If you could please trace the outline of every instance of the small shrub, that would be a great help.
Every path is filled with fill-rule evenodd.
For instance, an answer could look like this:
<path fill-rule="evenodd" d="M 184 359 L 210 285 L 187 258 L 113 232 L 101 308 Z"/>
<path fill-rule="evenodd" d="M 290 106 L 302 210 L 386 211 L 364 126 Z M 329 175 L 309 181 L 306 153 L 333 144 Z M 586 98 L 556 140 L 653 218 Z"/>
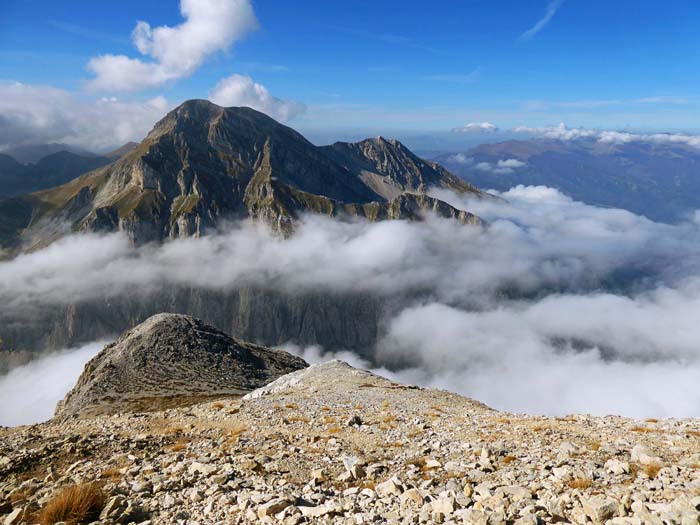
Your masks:
<path fill-rule="evenodd" d="M 584 477 L 578 477 L 569 481 L 567 484 L 570 488 L 575 489 L 586 489 L 590 488 L 592 484 L 592 480 L 588 478 Z"/>
<path fill-rule="evenodd" d="M 39 522 L 43 525 L 52 525 L 58 522 L 65 522 L 70 525 L 76 525 L 90 523 L 97 520 L 106 502 L 106 497 L 102 490 L 95 484 L 82 484 L 68 487 L 47 503 L 38 515 Z"/>

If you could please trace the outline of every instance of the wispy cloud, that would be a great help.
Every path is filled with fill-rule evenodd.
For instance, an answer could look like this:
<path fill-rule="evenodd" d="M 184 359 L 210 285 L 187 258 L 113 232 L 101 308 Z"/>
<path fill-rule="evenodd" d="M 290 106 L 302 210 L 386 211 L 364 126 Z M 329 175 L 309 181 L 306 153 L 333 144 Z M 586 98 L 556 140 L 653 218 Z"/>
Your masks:
<path fill-rule="evenodd" d="M 633 99 L 594 99 L 572 100 L 561 100 L 557 101 L 549 100 L 528 100 L 522 102 L 523 108 L 532 111 L 546 111 L 552 109 L 573 109 L 586 110 L 618 106 L 651 105 L 681 105 L 693 102 L 694 97 L 690 97 L 671 95 L 663 95 L 661 96 L 652 96 Z"/>
<path fill-rule="evenodd" d="M 422 44 L 407 36 L 384 33 L 380 33 L 370 32 L 348 27 L 323 24 L 322 27 L 335 31 L 372 40 L 383 42 L 389 44 L 403 46 L 430 52 L 435 53 L 440 51 L 436 49 Z"/>
<path fill-rule="evenodd" d="M 525 41 L 529 40 L 547 26 L 553 17 L 562 5 L 564 0 L 551 0 L 548 5 L 543 16 L 536 24 L 526 31 L 521 34 L 518 39 L 520 41 Z"/>
<path fill-rule="evenodd" d="M 56 20 L 49 20 L 48 24 L 52 27 L 66 33 L 72 34 L 86 39 L 107 42 L 122 44 L 130 44 L 130 39 L 123 36 L 100 31 L 78 25 Z"/>
<path fill-rule="evenodd" d="M 461 84 L 473 84 L 481 77 L 481 70 L 478 68 L 467 74 L 456 73 L 428 75 L 423 78 L 429 80 Z"/>
<path fill-rule="evenodd" d="M 259 72 L 266 73 L 286 73 L 290 71 L 289 67 L 284 65 L 263 62 L 251 61 L 243 61 L 238 63 L 241 68 L 246 70 Z"/>

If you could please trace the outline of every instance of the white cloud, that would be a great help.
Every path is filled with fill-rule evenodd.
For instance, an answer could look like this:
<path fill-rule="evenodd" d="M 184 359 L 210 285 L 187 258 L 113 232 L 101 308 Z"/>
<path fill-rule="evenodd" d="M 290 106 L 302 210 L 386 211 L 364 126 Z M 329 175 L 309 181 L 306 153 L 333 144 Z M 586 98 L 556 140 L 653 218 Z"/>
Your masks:
<path fill-rule="evenodd" d="M 91 59 L 87 67 L 95 76 L 88 85 L 94 89 L 116 91 L 132 91 L 159 86 L 169 81 L 187 77 L 195 71 L 209 55 L 218 51 L 226 50 L 258 25 L 250 0 L 180 0 L 180 10 L 185 21 L 176 27 L 163 26 L 152 28 L 147 22 L 139 21 L 131 34 L 133 42 L 141 54 L 152 59 L 147 61 L 122 55 L 105 54 Z"/>
<path fill-rule="evenodd" d="M 78 145 L 95 151 L 106 150 L 133 140 L 141 140 L 172 105 L 163 96 L 144 101 L 121 101 L 113 97 L 96 100 L 85 100 L 67 91 L 48 86 L 32 85 L 17 83 L 0 83 L 0 150 L 16 145 L 56 142 Z"/>
<path fill-rule="evenodd" d="M 475 162 L 472 157 L 468 157 L 463 153 L 456 153 L 458 154 L 451 155 L 448 160 L 462 165 L 471 165 Z"/>
<path fill-rule="evenodd" d="M 519 38 L 522 41 L 531 39 L 533 37 L 543 29 L 551 20 L 563 3 L 564 0 L 550 0 L 549 4 L 548 4 L 544 14 L 540 20 L 538 20 L 536 24 L 526 31 L 521 34 Z"/>
<path fill-rule="evenodd" d="M 498 129 L 497 126 L 489 122 L 473 122 L 461 127 L 453 128 L 453 133 L 493 133 L 499 130 Z"/>
<path fill-rule="evenodd" d="M 282 100 L 271 95 L 269 91 L 262 85 L 253 81 L 249 76 L 235 74 L 221 80 L 214 88 L 209 96 L 210 100 L 219 105 L 228 107 L 233 106 L 247 106 L 265 113 L 278 120 L 287 121 L 303 113 L 306 109 L 302 103 Z"/>
<path fill-rule="evenodd" d="M 94 342 L 78 348 L 54 353 L 23 366 L 17 367 L 4 376 L 0 376 L 0 397 L 3 401 L 0 405 L 0 425 L 11 426 L 31 424 L 47 420 L 53 417 L 55 406 L 75 384 L 85 363 L 102 349 L 104 342 Z"/>
<path fill-rule="evenodd" d="M 499 160 L 495 163 L 483 162 L 476 164 L 475 169 L 485 172 L 491 172 L 497 174 L 512 174 L 516 169 L 521 168 L 527 165 L 526 163 L 514 158 L 509 158 L 511 159 Z"/>
<path fill-rule="evenodd" d="M 319 216 L 307 216 L 291 238 L 281 238 L 259 223 L 238 222 L 208 236 L 170 241 L 161 246 L 133 247 L 123 235 L 77 235 L 0 265 L 0 323 L 33 315 L 37 310 L 87 300 L 110 300 L 125 296 L 137 304 L 141 296 L 183 286 L 226 291 L 243 287 L 267 287 L 292 293 L 370 293 L 391 299 L 393 310 L 388 311 L 374 367 L 390 357 L 406 366 L 397 373 L 402 380 L 456 390 L 502 409 L 557 414 L 575 411 L 646 416 L 699 416 L 700 330 L 695 314 L 700 308 L 700 226 L 695 221 L 676 225 L 660 224 L 622 210 L 595 207 L 576 202 L 550 187 L 517 187 L 500 195 L 502 200 L 470 200 L 442 190 L 434 193 L 454 205 L 475 212 L 488 221 L 487 228 L 469 227 L 431 216 L 424 222 L 343 222 Z M 302 349 L 306 358 L 323 359 L 322 350 Z M 339 357 L 352 358 L 340 348 L 328 348 Z M 611 281 L 616 292 L 601 293 Z"/>
<path fill-rule="evenodd" d="M 497 161 L 497 168 L 517 168 L 524 167 L 527 163 L 512 158 L 511 159 L 501 160 Z"/>
<path fill-rule="evenodd" d="M 546 127 L 527 127 L 523 126 L 514 128 L 514 132 L 538 135 L 546 138 L 560 140 L 594 139 L 601 143 L 622 144 L 637 142 L 684 145 L 700 149 L 700 136 L 694 135 L 667 133 L 645 134 L 632 133 L 607 130 L 600 130 L 580 128 L 569 128 L 563 122 L 556 126 Z"/>

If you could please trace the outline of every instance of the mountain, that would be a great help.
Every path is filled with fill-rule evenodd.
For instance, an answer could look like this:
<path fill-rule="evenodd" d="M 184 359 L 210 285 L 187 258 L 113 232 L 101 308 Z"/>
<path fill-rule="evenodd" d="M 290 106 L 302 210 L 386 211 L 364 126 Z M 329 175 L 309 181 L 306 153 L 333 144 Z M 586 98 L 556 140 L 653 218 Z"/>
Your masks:
<path fill-rule="evenodd" d="M 164 407 L 223 395 L 241 395 L 266 384 L 283 375 L 308 366 L 303 360 L 283 351 L 266 348 L 236 340 L 199 320 L 188 316 L 172 314 L 159 314 L 148 319 L 124 334 L 114 343 L 108 345 L 86 365 L 76 385 L 59 404 L 56 411 L 56 417 L 81 416 L 117 413 L 152 406 Z"/>
<path fill-rule="evenodd" d="M 582 139 L 569 141 L 547 140 L 508 141 L 494 144 L 484 144 L 460 153 L 443 153 L 433 158 L 464 179 L 480 187 L 504 191 L 516 185 L 544 185 L 556 188 L 575 199 L 590 204 L 626 209 L 656 221 L 675 222 L 685 219 L 696 209 L 700 208 L 700 149 L 676 144 L 657 144 L 646 142 L 631 142 L 623 144 L 604 143 L 595 140 Z M 508 167 L 508 159 L 515 160 L 514 167 Z"/>
<path fill-rule="evenodd" d="M 478 217 L 422 194 L 429 186 L 436 186 L 479 195 L 479 191 L 434 163 L 419 159 L 398 142 L 379 138 L 358 143 L 316 147 L 297 132 L 252 109 L 244 107 L 223 108 L 205 100 L 190 100 L 166 115 L 140 144 L 114 163 L 86 174 L 62 186 L 0 203 L 0 219 L 14 226 L 0 231 L 0 242 L 5 248 L 29 249 L 45 245 L 69 231 L 123 231 L 136 243 L 202 234 L 223 219 L 249 217 L 266 221 L 280 231 L 289 231 L 301 213 L 311 212 L 334 216 L 362 216 L 371 220 L 394 219 L 418 219 L 426 209 L 468 223 L 479 223 Z"/>
<path fill-rule="evenodd" d="M 105 157 L 95 156 L 86 157 L 67 151 L 60 151 L 43 157 L 34 164 L 21 164 L 9 155 L 0 154 L 0 197 L 11 197 L 34 192 L 61 185 L 66 183 L 81 175 L 110 163 L 113 159 Z"/>
<path fill-rule="evenodd" d="M 94 153 L 79 147 L 61 143 L 50 143 L 46 144 L 35 144 L 12 147 L 2 152 L 8 155 L 23 164 L 31 164 L 36 163 L 43 158 L 55 153 L 64 152 L 69 152 L 82 157 L 94 157 L 99 156 Z"/>

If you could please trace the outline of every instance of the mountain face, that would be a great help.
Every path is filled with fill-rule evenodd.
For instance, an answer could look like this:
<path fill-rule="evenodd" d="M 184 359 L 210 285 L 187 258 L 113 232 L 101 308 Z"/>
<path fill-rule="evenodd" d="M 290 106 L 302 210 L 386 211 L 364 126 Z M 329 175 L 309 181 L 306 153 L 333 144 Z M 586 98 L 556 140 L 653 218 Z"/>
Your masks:
<path fill-rule="evenodd" d="M 113 161 L 113 158 L 96 156 L 86 157 L 67 151 L 61 151 L 47 155 L 34 164 L 21 164 L 9 155 L 0 154 L 0 198 L 16 196 L 34 192 L 61 185 L 87 172 L 106 165 Z"/>
<path fill-rule="evenodd" d="M 479 223 L 479 218 L 422 194 L 429 186 L 437 186 L 481 195 L 477 190 L 433 163 L 419 159 L 398 142 L 379 138 L 358 143 L 316 147 L 295 131 L 250 108 L 223 108 L 202 99 L 183 103 L 160 121 L 143 141 L 114 163 L 86 174 L 62 186 L 0 203 L 0 219 L 7 223 L 0 231 L 0 241 L 6 249 L 29 249 L 44 245 L 69 231 L 124 231 L 136 243 L 201 234 L 224 218 L 250 217 L 266 221 L 281 231 L 288 231 L 301 213 L 312 212 L 335 216 L 361 216 L 373 220 L 405 218 L 414 220 L 427 210 L 468 223 Z"/>
<path fill-rule="evenodd" d="M 700 208 L 700 150 L 682 145 L 644 143 L 610 144 L 581 139 L 568 141 L 546 140 L 508 141 L 495 144 L 484 144 L 459 154 L 445 153 L 433 158 L 464 179 L 480 187 L 504 191 L 516 185 L 544 185 L 556 188 L 575 199 L 591 204 L 626 209 L 656 221 L 675 222 L 685 219 L 696 209 Z M 514 159 L 524 165 L 508 169 L 507 164 L 499 167 L 498 163 Z"/>
<path fill-rule="evenodd" d="M 161 406 L 179 402 L 183 399 L 200 399 L 204 396 L 241 395 L 267 384 L 281 376 L 308 366 L 305 361 L 281 350 L 275 350 L 236 340 L 192 317 L 173 314 L 157 314 L 124 334 L 114 343 L 108 345 L 86 365 L 76 385 L 59 404 L 55 412 L 58 417 L 79 416 L 123 412 L 144 402 Z"/>

